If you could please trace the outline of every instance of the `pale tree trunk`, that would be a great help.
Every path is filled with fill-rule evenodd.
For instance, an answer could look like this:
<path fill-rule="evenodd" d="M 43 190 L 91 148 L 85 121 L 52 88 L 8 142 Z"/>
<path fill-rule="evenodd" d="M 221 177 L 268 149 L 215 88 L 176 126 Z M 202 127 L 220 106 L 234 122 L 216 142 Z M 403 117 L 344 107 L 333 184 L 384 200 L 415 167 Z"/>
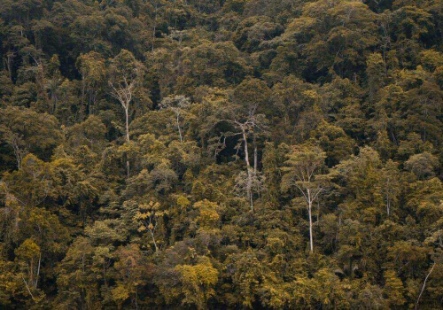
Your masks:
<path fill-rule="evenodd" d="M 155 233 L 158 223 L 156 220 L 155 225 L 152 225 L 152 220 L 150 216 L 149 224 L 147 225 L 146 226 L 150 233 L 152 240 L 154 244 L 156 254 L 159 250 L 157 243 L 155 239 Z"/>
<path fill-rule="evenodd" d="M 11 146 L 13 146 L 13 150 L 15 155 L 17 164 L 17 168 L 20 170 L 21 169 L 21 165 L 23 158 L 23 154 L 20 149 L 16 143 L 15 143 Z"/>
<path fill-rule="evenodd" d="M 312 208 L 315 201 L 318 201 L 319 194 L 322 192 L 322 188 L 313 189 L 300 186 L 296 186 L 301 192 L 307 204 L 308 213 L 309 227 L 309 236 L 310 252 L 313 253 L 314 246 L 313 243 L 313 229 L 312 212 Z M 306 179 L 310 181 L 310 176 Z M 318 216 L 320 215 L 317 215 L 317 222 L 318 220 Z"/>
<path fill-rule="evenodd" d="M 27 282 L 23 276 L 22 277 L 23 281 L 28 292 L 33 300 L 34 300 L 34 297 L 31 291 Z"/>
<path fill-rule="evenodd" d="M 183 142 L 183 138 L 179 122 L 179 114 L 177 114 L 176 120 L 179 134 L 180 142 Z"/>
<path fill-rule="evenodd" d="M 180 142 L 183 142 L 183 137 L 180 125 L 180 109 L 178 108 L 172 108 L 172 109 L 176 116 L 176 123 L 179 135 Z"/>
<path fill-rule="evenodd" d="M 155 238 L 153 230 L 149 229 L 151 236 L 152 239 L 154 244 L 156 254 L 158 252 L 158 248 Z"/>
<path fill-rule="evenodd" d="M 389 218 L 390 214 L 390 204 L 389 193 L 387 193 L 386 205 L 387 209 L 387 215 Z"/>
<path fill-rule="evenodd" d="M 41 252 L 40 254 L 38 264 L 36 277 L 34 283 L 34 288 L 37 288 L 38 284 L 39 277 L 40 273 L 41 263 Z"/>
<path fill-rule="evenodd" d="M 389 189 L 390 191 L 390 183 L 389 185 L 390 181 L 388 177 L 386 187 L 386 204 L 387 214 L 388 218 L 390 216 L 390 212 L 391 206 L 390 196 L 389 193 L 390 195 Z"/>
<path fill-rule="evenodd" d="M 9 77 L 12 82 L 12 70 L 13 60 L 15 57 L 15 52 L 8 52 L 7 54 L 7 58 L 6 63 L 9 76 Z"/>
<path fill-rule="evenodd" d="M 257 154 L 258 154 L 257 146 L 255 146 L 254 151 L 254 175 L 258 174 L 257 173 L 257 156 L 258 158 Z"/>
<path fill-rule="evenodd" d="M 252 192 L 252 186 L 253 172 L 251 166 L 250 167 L 248 148 L 246 131 L 243 125 L 241 125 L 242 134 L 244 147 L 245 157 L 245 161 L 247 168 L 247 178 L 248 176 L 246 189 L 247 191 L 247 195 L 249 200 L 250 206 L 251 211 L 254 211 L 253 197 Z"/>
<path fill-rule="evenodd" d="M 129 143 L 130 141 L 129 123 L 129 103 L 125 105 L 124 104 L 125 118 L 125 124 L 126 138 L 126 142 Z"/>
<path fill-rule="evenodd" d="M 312 205 L 313 201 L 311 199 L 311 193 L 310 189 L 307 189 L 308 205 L 308 210 L 309 224 L 309 228 L 310 246 L 310 251 L 312 254 L 313 250 L 313 231 L 312 226 L 313 228 L 312 217 Z"/>
<path fill-rule="evenodd" d="M 129 123 L 129 103 L 126 103 L 128 104 L 124 106 L 125 114 L 125 125 L 126 137 L 126 141 L 129 145 L 130 140 Z M 126 158 L 126 170 L 127 178 L 131 177 L 130 176 L 130 163 L 128 158 Z"/>
<path fill-rule="evenodd" d="M 429 272 L 425 278 L 424 282 L 421 289 L 420 293 L 416 302 L 415 308 L 413 309 L 417 310 L 419 309 L 419 305 L 420 299 L 426 287 L 426 284 L 429 277 L 433 271 L 435 266 L 435 261 L 433 265 Z"/>
<path fill-rule="evenodd" d="M 16 160 L 17 164 L 17 168 L 20 170 L 23 158 L 26 154 L 26 150 L 21 148 L 19 145 L 20 139 L 20 137 L 19 137 L 11 131 L 7 131 L 9 132 L 6 132 L 6 139 L 7 141 L 11 146 L 13 150 Z"/>
<path fill-rule="evenodd" d="M 128 83 L 125 77 L 125 88 L 117 89 L 110 81 L 109 85 L 113 88 L 112 89 L 111 95 L 119 101 L 124 110 L 125 114 L 125 136 L 126 144 L 130 142 L 129 119 L 129 111 L 130 103 L 132 100 L 132 92 L 135 86 L 134 83 Z M 128 179 L 130 175 L 130 164 L 128 158 L 126 161 L 126 170 Z"/>

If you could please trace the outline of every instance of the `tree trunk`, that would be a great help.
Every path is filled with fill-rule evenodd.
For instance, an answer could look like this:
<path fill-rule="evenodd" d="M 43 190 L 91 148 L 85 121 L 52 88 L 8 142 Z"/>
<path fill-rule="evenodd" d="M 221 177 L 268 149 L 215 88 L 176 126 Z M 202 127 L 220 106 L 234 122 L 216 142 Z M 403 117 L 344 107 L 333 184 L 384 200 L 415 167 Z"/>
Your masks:
<path fill-rule="evenodd" d="M 180 112 L 178 111 L 174 111 L 176 115 L 176 122 L 179 134 L 180 143 L 181 142 L 183 142 L 183 138 L 181 129 L 179 120 L 180 116 Z"/>
<path fill-rule="evenodd" d="M 256 142 L 256 137 L 254 132 L 253 137 L 254 154 L 254 175 L 256 175 L 257 171 L 258 156 L 258 152 Z"/>
<path fill-rule="evenodd" d="M 128 143 L 130 142 L 129 123 L 129 103 L 124 107 L 125 113 L 125 122 L 126 138 L 126 142 Z M 130 176 L 130 163 L 128 158 L 126 158 L 126 170 L 127 178 L 131 177 Z"/>
<path fill-rule="evenodd" d="M 10 137 L 11 137 L 10 142 L 12 146 L 15 157 L 16 157 L 17 167 L 20 171 L 23 157 L 23 153 L 20 148 L 17 141 L 16 142 L 16 137 L 11 132 Z"/>
<path fill-rule="evenodd" d="M 425 278 L 424 282 L 421 289 L 420 293 L 416 302 L 415 308 L 413 309 L 417 310 L 419 309 L 419 305 L 420 299 L 426 287 L 426 284 L 429 277 L 433 271 L 435 266 L 435 261 L 433 265 L 429 272 Z"/>
<path fill-rule="evenodd" d="M 151 226 L 147 225 L 149 226 L 147 227 L 149 231 L 154 244 L 156 254 L 157 252 L 158 254 L 158 250 L 159 250 L 155 239 L 155 235 L 154 235 L 157 225 L 158 222 L 156 222 L 155 226 L 152 228 L 148 228 Z M 150 219 L 150 225 L 152 225 L 152 221 Z"/>
<path fill-rule="evenodd" d="M 313 227 L 312 218 L 312 202 L 310 201 L 308 205 L 308 209 L 309 223 L 309 228 L 310 246 L 310 252 L 313 253 L 313 234 L 312 225 Z"/>
<path fill-rule="evenodd" d="M 390 198 L 389 191 L 390 189 L 389 178 L 387 179 L 386 190 L 386 203 L 387 215 L 389 218 L 390 214 L 390 208 L 391 210 L 390 205 L 391 207 Z"/>
<path fill-rule="evenodd" d="M 129 103 L 128 103 L 124 106 L 125 116 L 125 124 L 126 138 L 126 142 L 130 142 L 129 124 Z"/>
<path fill-rule="evenodd" d="M 151 237 L 153 241 L 155 249 L 156 254 L 158 252 L 158 248 L 157 244 L 155 240 L 154 234 L 152 230 L 150 230 Z"/>
<path fill-rule="evenodd" d="M 247 177 L 248 177 L 246 190 L 247 188 L 247 195 L 250 203 L 250 207 L 251 211 L 254 211 L 253 199 L 252 190 L 252 180 L 253 176 L 252 175 L 252 171 L 249 160 L 248 146 L 247 141 L 247 137 L 246 132 L 243 126 L 241 126 L 243 140 L 244 146 L 245 157 L 245 161 L 247 168 Z"/>
<path fill-rule="evenodd" d="M 40 273 L 41 261 L 41 252 L 40 254 L 38 264 L 36 277 L 34 282 L 33 285 L 34 288 L 37 288 L 38 284 L 39 277 Z"/>

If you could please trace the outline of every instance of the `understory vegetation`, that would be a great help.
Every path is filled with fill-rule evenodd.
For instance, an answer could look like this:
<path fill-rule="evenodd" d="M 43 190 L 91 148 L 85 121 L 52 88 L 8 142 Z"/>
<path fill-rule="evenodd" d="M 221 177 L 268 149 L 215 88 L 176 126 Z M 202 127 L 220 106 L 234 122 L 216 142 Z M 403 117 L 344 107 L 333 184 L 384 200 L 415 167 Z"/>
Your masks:
<path fill-rule="evenodd" d="M 443 1 L 416 0 L 0 0 L 0 309 L 441 309 L 443 305 Z"/>

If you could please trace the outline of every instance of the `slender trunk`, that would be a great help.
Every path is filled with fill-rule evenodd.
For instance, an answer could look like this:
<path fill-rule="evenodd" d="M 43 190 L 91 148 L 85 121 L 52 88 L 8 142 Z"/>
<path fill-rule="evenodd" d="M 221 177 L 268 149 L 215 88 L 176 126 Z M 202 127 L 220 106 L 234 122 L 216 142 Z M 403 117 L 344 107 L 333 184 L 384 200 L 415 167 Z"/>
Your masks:
<path fill-rule="evenodd" d="M 389 196 L 388 194 L 387 201 L 387 215 L 389 218 L 390 214 L 390 203 Z"/>
<path fill-rule="evenodd" d="M 180 113 L 178 112 L 176 112 L 176 121 L 179 134 L 180 142 L 183 142 L 183 139 L 181 130 L 179 121 Z"/>
<path fill-rule="evenodd" d="M 41 252 L 40 254 L 38 264 L 36 278 L 34 284 L 33 283 L 34 288 L 37 288 L 39 278 L 41 263 Z"/>
<path fill-rule="evenodd" d="M 158 248 L 157 244 L 155 240 L 154 233 L 152 229 L 149 229 L 151 236 L 151 237 L 153 241 L 156 253 L 158 252 Z"/>
<path fill-rule="evenodd" d="M 20 147 L 19 147 L 17 142 L 15 141 L 15 137 L 12 137 L 11 142 L 15 157 L 16 157 L 17 167 L 20 171 L 21 167 L 21 165 L 23 157 L 23 153 L 21 152 Z"/>
<path fill-rule="evenodd" d="M 313 201 L 311 198 L 311 193 L 310 189 L 307 189 L 308 207 L 309 226 L 310 247 L 310 252 L 313 253 L 313 234 L 312 225 L 313 227 L 312 218 L 312 205 Z"/>
<path fill-rule="evenodd" d="M 247 137 L 246 132 L 243 126 L 241 127 L 243 140 L 244 146 L 245 158 L 245 162 L 248 169 L 248 172 L 250 167 L 249 156 L 248 150 Z"/>
<path fill-rule="evenodd" d="M 15 53 L 13 52 L 8 52 L 7 57 L 7 62 L 6 60 L 7 68 L 10 80 L 12 81 L 12 72 L 13 60 L 15 57 Z"/>
<path fill-rule="evenodd" d="M 312 218 L 312 202 L 309 202 L 308 208 L 309 224 L 309 228 L 310 246 L 310 251 L 312 254 L 313 250 L 313 234 L 312 225 L 313 227 Z"/>
<path fill-rule="evenodd" d="M 34 297 L 30 289 L 28 284 L 23 276 L 22 277 L 22 278 L 24 282 L 26 288 L 32 299 L 34 300 Z"/>
<path fill-rule="evenodd" d="M 248 176 L 247 185 L 247 195 L 250 203 L 250 207 L 251 211 L 254 211 L 253 199 L 252 192 L 252 171 L 249 160 L 248 146 L 247 141 L 247 137 L 246 132 L 243 126 L 241 126 L 243 140 L 244 146 L 245 157 L 245 161 L 247 168 L 247 178 Z"/>
<path fill-rule="evenodd" d="M 130 163 L 128 159 L 126 161 L 126 173 L 128 179 L 130 176 Z"/>
<path fill-rule="evenodd" d="M 434 267 L 435 267 L 435 263 L 434 263 L 431 269 L 425 278 L 424 282 L 419 295 L 414 309 L 416 310 L 420 308 L 418 308 L 420 299 L 425 289 L 427 281 L 429 277 L 433 271 Z"/>
<path fill-rule="evenodd" d="M 253 136 L 254 152 L 254 175 L 256 175 L 257 171 L 257 165 L 258 159 L 257 161 L 258 156 L 258 152 L 256 142 L 256 137 L 254 133 Z"/>
<path fill-rule="evenodd" d="M 124 108 L 125 112 L 125 122 L 126 138 L 126 142 L 130 142 L 129 122 L 129 103 L 127 103 Z"/>
<path fill-rule="evenodd" d="M 248 175 L 248 180 L 247 189 L 249 198 L 250 208 L 252 212 L 254 211 L 254 207 L 252 191 L 252 177 L 250 171 Z"/>
<path fill-rule="evenodd" d="M 253 166 L 254 164 L 253 173 L 253 177 L 256 177 L 257 175 L 257 161 L 258 163 L 257 156 L 258 152 L 257 150 L 255 134 L 254 135 L 254 159 Z M 251 192 L 250 201 L 251 209 L 253 212 L 253 202 L 252 185 L 252 177 L 251 180 L 251 185 L 250 183 L 251 188 Z"/>
<path fill-rule="evenodd" d="M 388 177 L 386 187 L 386 201 L 387 215 L 389 218 L 390 214 L 390 201 L 389 190 L 390 186 L 389 185 L 389 181 L 390 181 Z"/>
<path fill-rule="evenodd" d="M 129 123 L 129 103 L 124 107 L 125 113 L 125 122 L 126 138 L 126 142 L 128 143 L 130 142 Z M 126 168 L 127 178 L 129 178 L 130 174 L 130 163 L 128 157 L 126 160 Z"/>

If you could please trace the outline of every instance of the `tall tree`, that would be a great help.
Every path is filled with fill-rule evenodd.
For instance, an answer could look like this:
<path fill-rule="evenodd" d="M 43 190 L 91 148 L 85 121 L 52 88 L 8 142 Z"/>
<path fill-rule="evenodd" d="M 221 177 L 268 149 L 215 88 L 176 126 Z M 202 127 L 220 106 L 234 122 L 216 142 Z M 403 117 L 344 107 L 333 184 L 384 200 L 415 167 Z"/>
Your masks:
<path fill-rule="evenodd" d="M 123 49 L 116 57 L 111 60 L 111 64 L 109 72 L 109 85 L 111 89 L 110 95 L 119 101 L 124 111 L 125 117 L 125 139 L 126 143 L 130 143 L 130 133 L 129 129 L 130 119 L 130 109 L 132 100 L 137 87 L 139 86 L 143 75 L 143 71 L 141 63 L 137 61 L 130 51 Z M 129 164 L 129 160 L 126 160 L 127 175 L 129 178 L 130 169 Z"/>
<path fill-rule="evenodd" d="M 249 79 L 242 82 L 234 91 L 233 96 L 233 100 L 236 105 L 227 110 L 228 114 L 227 119 L 239 132 L 233 135 L 240 135 L 240 143 L 243 147 L 247 178 L 246 185 L 246 192 L 251 211 L 254 211 L 253 185 L 259 183 L 258 169 L 258 147 L 257 140 L 259 131 L 264 132 L 266 128 L 266 119 L 263 113 L 265 106 L 269 99 L 270 94 L 270 90 L 264 82 L 257 79 Z M 252 139 L 253 154 L 252 155 L 252 165 L 250 158 L 250 139 Z"/>
<path fill-rule="evenodd" d="M 284 190 L 288 190 L 294 187 L 301 193 L 307 205 L 309 224 L 309 236 L 310 252 L 314 252 L 312 210 L 314 204 L 325 190 L 325 175 L 322 175 L 325 162 L 326 154 L 319 146 L 302 145 L 300 146 L 294 146 L 287 156 L 286 166 L 282 169 L 285 174 L 282 180 L 282 187 Z"/>
<path fill-rule="evenodd" d="M 110 93 L 112 97 L 118 100 L 124 110 L 125 116 L 125 136 L 126 142 L 130 142 L 129 122 L 130 124 L 130 109 L 132 100 L 137 87 L 139 86 L 143 75 L 142 63 L 138 62 L 130 51 L 122 49 L 120 53 L 114 58 L 111 61 L 109 72 L 109 85 L 111 89 Z"/>

